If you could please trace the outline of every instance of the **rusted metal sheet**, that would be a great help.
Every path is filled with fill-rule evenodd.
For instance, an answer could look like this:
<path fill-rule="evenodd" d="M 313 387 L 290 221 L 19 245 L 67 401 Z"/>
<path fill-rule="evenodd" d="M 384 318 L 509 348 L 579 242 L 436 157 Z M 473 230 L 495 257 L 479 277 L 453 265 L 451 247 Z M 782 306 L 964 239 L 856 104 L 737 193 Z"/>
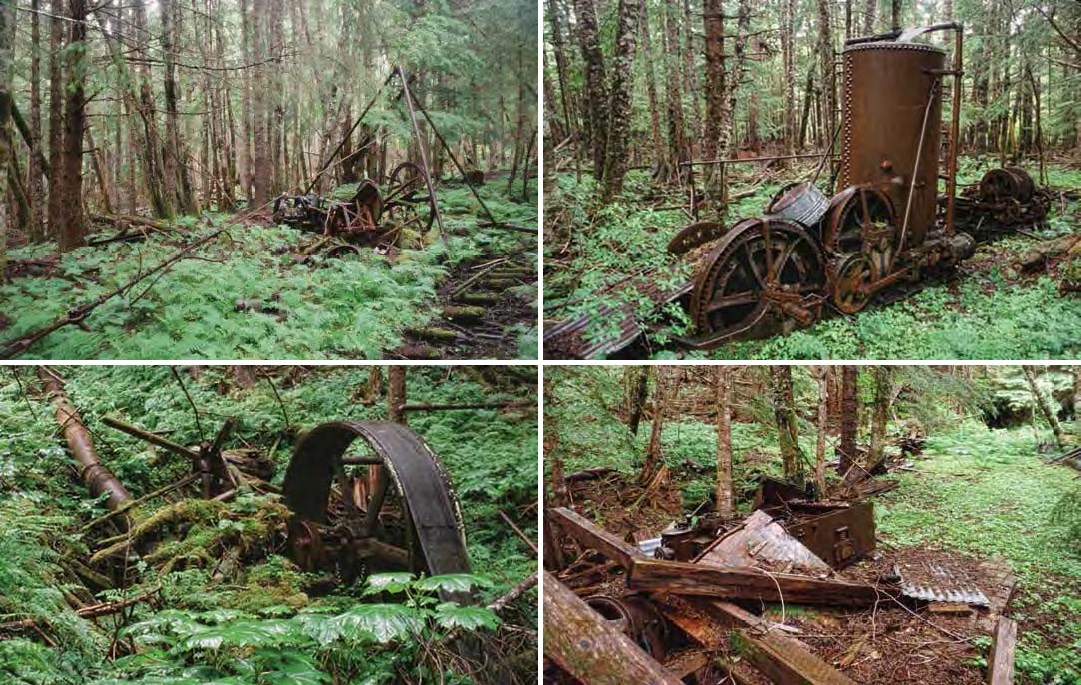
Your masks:
<path fill-rule="evenodd" d="M 830 199 L 811 182 L 788 184 L 776 193 L 765 210 L 767 215 L 798 222 L 805 227 L 813 227 L 820 221 L 827 211 Z"/>
<path fill-rule="evenodd" d="M 939 82 L 944 68 L 945 52 L 935 46 L 919 43 L 881 41 L 850 45 L 843 50 L 844 69 L 842 101 L 842 151 L 838 190 L 851 186 L 867 184 L 883 190 L 889 195 L 898 214 L 902 215 L 910 191 L 914 190 L 909 225 L 910 244 L 919 245 L 935 220 L 937 198 L 938 156 L 941 126 L 941 90 Z M 922 152 L 917 164 L 916 157 L 922 139 Z M 925 125 L 925 113 L 930 108 Z"/>
<path fill-rule="evenodd" d="M 699 556 L 695 563 L 724 567 L 752 567 L 770 571 L 803 574 L 824 577 L 832 574 L 832 569 L 809 549 L 788 533 L 768 514 L 762 511 L 756 511 L 744 521 L 743 526 L 725 535 Z"/>

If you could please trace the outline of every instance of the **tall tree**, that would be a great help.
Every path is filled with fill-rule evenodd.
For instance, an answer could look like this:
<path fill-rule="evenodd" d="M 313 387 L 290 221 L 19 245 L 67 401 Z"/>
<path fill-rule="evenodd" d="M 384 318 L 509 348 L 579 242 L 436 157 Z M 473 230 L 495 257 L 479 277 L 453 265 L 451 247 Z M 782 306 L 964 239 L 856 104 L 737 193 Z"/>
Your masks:
<path fill-rule="evenodd" d="M 680 177 L 680 162 L 687 161 L 685 130 L 683 112 L 683 102 L 680 85 L 680 70 L 678 28 L 679 17 L 677 4 L 678 0 L 665 0 L 665 10 L 663 14 L 664 26 L 664 62 L 666 66 L 666 91 L 668 122 L 668 158 L 667 163 L 669 180 L 678 181 Z"/>
<path fill-rule="evenodd" d="M 0 0 L 0 192 L 7 188 L 9 159 L 13 154 L 11 119 L 11 112 L 13 99 L 12 87 L 14 43 L 15 35 L 15 0 Z M 6 281 L 6 262 L 8 219 L 7 202 L 0 202 L 0 283 Z"/>
<path fill-rule="evenodd" d="M 832 28 L 830 12 L 830 2 L 826 0 L 816 0 L 818 29 L 818 49 L 820 80 L 823 91 L 822 105 L 823 113 L 821 120 L 823 131 L 822 143 L 828 147 L 835 127 L 836 92 L 834 62 L 834 54 Z"/>
<path fill-rule="evenodd" d="M 888 417 L 893 397 L 892 367 L 880 364 L 873 367 L 874 391 L 874 401 L 871 425 L 871 440 L 867 463 L 868 467 L 874 465 L 883 457 Z"/>
<path fill-rule="evenodd" d="M 167 190 L 174 200 L 177 210 L 184 214 L 193 214 L 197 212 L 185 158 L 178 118 L 178 99 L 174 45 L 179 34 L 179 16 L 177 12 L 175 0 L 161 0 L 159 5 L 162 25 L 161 41 L 164 65 L 164 92 L 166 111 L 166 131 L 163 158 L 163 164 Z"/>
<path fill-rule="evenodd" d="M 266 63 L 267 53 L 267 1 L 253 0 L 253 11 L 250 19 L 252 44 L 253 48 L 252 57 L 256 65 L 254 69 L 252 99 L 254 167 L 253 172 L 253 193 L 250 204 L 251 208 L 261 207 L 269 202 L 273 177 L 273 163 L 268 145 L 270 113 L 268 109 L 270 105 L 268 70 Z"/>
<path fill-rule="evenodd" d="M 662 447 L 662 431 L 669 405 L 675 398 L 675 390 L 677 383 L 676 375 L 681 367 L 659 366 L 656 369 L 656 379 L 653 397 L 653 421 L 645 459 L 639 477 L 639 482 L 645 483 L 654 475 L 659 468 L 663 458 Z"/>
<path fill-rule="evenodd" d="M 705 75 L 705 112 L 703 154 L 707 160 L 718 159 L 721 120 L 724 114 L 725 90 L 724 46 L 724 13 L 722 0 L 703 0 Z M 707 196 L 713 204 L 719 203 L 721 194 L 720 177 L 717 166 L 705 166 L 705 184 Z"/>
<path fill-rule="evenodd" d="M 608 138 L 605 149 L 605 161 L 603 179 L 603 198 L 609 201 L 621 191 L 628 164 L 631 106 L 631 99 L 634 77 L 634 59 L 639 21 L 639 0 L 620 0 L 618 13 L 615 56 L 613 60 L 608 121 Z"/>
<path fill-rule="evenodd" d="M 780 33 L 782 48 L 784 104 L 784 137 L 786 154 L 794 154 L 797 135 L 795 113 L 795 83 L 796 79 L 794 38 L 795 30 L 795 0 L 783 0 L 783 20 Z"/>
<path fill-rule="evenodd" d="M 62 51 L 64 30 L 65 6 L 64 0 L 52 0 L 50 8 L 49 83 L 49 102 L 48 125 L 49 151 L 48 161 L 50 170 L 49 180 L 47 216 L 48 231 L 51 235 L 58 238 L 65 206 L 61 177 L 62 172 L 61 157 L 63 142 L 63 58 Z"/>
<path fill-rule="evenodd" d="M 640 17 L 641 53 L 644 57 L 647 94 L 650 109 L 651 131 L 655 167 L 661 172 L 659 176 L 663 178 L 666 174 L 665 163 L 665 150 L 661 134 L 660 117 L 655 68 L 648 15 L 648 5 L 646 0 L 640 0 Z"/>
<path fill-rule="evenodd" d="M 29 229 L 29 238 L 31 242 L 38 242 L 44 239 L 44 220 L 45 190 L 43 180 L 44 169 L 41 164 L 42 155 L 41 102 L 41 87 L 40 0 L 31 0 L 31 55 L 29 128 L 31 136 L 28 167 L 29 195 L 31 211 Z"/>
<path fill-rule="evenodd" d="M 83 193 L 82 168 L 83 142 L 86 123 L 86 100 L 85 91 L 89 61 L 86 20 L 88 9 L 86 0 L 69 0 L 69 38 L 65 53 L 68 78 L 65 88 L 63 146 L 61 157 L 62 171 L 60 176 L 63 192 L 71 199 L 64 203 L 65 207 L 60 219 L 61 225 L 58 234 L 59 251 L 65 252 L 85 244 L 86 224 L 82 201 Z"/>
<path fill-rule="evenodd" d="M 1022 369 L 1035 403 L 1041 414 L 1052 430 L 1057 449 L 1061 451 L 1064 447 L 1064 434 L 1055 412 L 1048 399 L 1040 389 L 1035 368 L 1030 365 L 1023 365 Z"/>
<path fill-rule="evenodd" d="M 838 473 L 845 477 L 857 458 L 857 435 L 859 423 L 859 406 L 857 389 L 858 377 L 858 367 L 845 364 L 842 368 L 841 391 L 841 432 L 839 448 L 840 457 L 838 464 Z"/>
<path fill-rule="evenodd" d="M 592 151 L 592 157 L 595 177 L 600 180 L 605 167 L 605 148 L 608 128 L 606 114 L 607 92 L 604 62 L 600 44 L 597 15 L 594 0 L 573 0 L 577 24 L 577 33 L 584 66 L 585 80 L 586 119 L 583 123 L 584 141 Z"/>
<path fill-rule="evenodd" d="M 628 427 L 632 435 L 637 436 L 641 418 L 648 395 L 648 385 L 651 367 L 646 365 L 626 366 L 626 375 L 628 415 Z"/>
<path fill-rule="evenodd" d="M 774 415 L 779 438 L 779 443 L 785 479 L 794 482 L 802 482 L 804 473 L 802 456 L 798 443 L 798 427 L 792 383 L 792 367 L 788 365 L 773 365 L 770 369 Z"/>
<path fill-rule="evenodd" d="M 730 378 L 733 368 L 723 365 L 715 366 L 717 428 L 716 480 L 715 493 L 716 512 L 725 517 L 731 516 L 735 510 L 735 500 L 733 490 L 733 460 L 731 438 L 731 419 Z"/>
<path fill-rule="evenodd" d="M 725 97 L 720 117 L 718 151 L 721 158 L 728 158 L 734 155 L 736 139 L 733 133 L 736 104 L 739 96 L 739 89 L 744 79 L 746 54 L 750 17 L 750 0 L 740 0 L 737 24 L 737 33 L 734 49 L 734 68 L 726 77 Z M 722 165 L 721 188 L 721 197 L 720 201 L 722 212 L 727 208 L 727 183 L 723 173 L 724 168 Z"/>
<path fill-rule="evenodd" d="M 819 497 L 824 497 L 826 492 L 825 471 L 826 436 L 828 431 L 829 417 L 829 373 L 830 367 L 824 366 L 815 366 L 810 369 L 818 387 L 818 398 L 814 480 Z"/>

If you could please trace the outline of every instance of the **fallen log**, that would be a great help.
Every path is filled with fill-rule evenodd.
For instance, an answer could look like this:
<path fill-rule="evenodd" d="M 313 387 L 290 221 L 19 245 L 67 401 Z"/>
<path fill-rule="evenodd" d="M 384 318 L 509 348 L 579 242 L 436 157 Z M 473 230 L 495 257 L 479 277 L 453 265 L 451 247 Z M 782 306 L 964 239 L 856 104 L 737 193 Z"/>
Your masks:
<path fill-rule="evenodd" d="M 589 480 L 593 480 L 609 474 L 615 472 L 615 469 L 608 467 L 595 467 L 566 475 L 563 480 L 568 483 Z"/>
<path fill-rule="evenodd" d="M 80 475 L 95 496 L 107 495 L 106 506 L 111 510 L 118 510 L 133 498 L 123 485 L 101 461 L 93 445 L 90 434 L 82 422 L 77 410 L 69 401 L 64 389 L 64 383 L 56 373 L 47 367 L 41 365 L 38 369 L 39 377 L 50 396 L 55 409 L 55 417 L 62 430 L 71 452 L 80 465 Z M 119 516 L 119 523 L 125 530 L 131 525 L 126 516 Z"/>
<path fill-rule="evenodd" d="M 987 676 L 987 685 L 1011 685 L 1014 681 L 1014 661 L 1017 632 L 1017 622 L 1006 617 L 1000 617 L 995 627 L 988 659 Z"/>
<path fill-rule="evenodd" d="M 1065 254 L 1073 255 L 1081 253 L 1081 236 L 1074 233 L 1037 244 L 1021 255 L 1014 261 L 1013 266 L 1022 271 L 1032 271 L 1042 267 L 1050 260 Z"/>
<path fill-rule="evenodd" d="M 639 685 L 681 685 L 681 681 L 641 649 L 635 642 L 625 635 L 549 574 L 545 571 L 543 581 L 544 655 L 577 680 L 590 685 L 624 685 L 628 683 Z"/>
<path fill-rule="evenodd" d="M 594 549 L 610 559 L 617 562 L 624 568 L 630 568 L 635 560 L 643 558 L 641 553 L 635 548 L 621 540 L 613 534 L 596 526 L 572 510 L 562 507 L 548 509 L 547 515 L 565 534 L 571 537 L 584 547 Z"/>
<path fill-rule="evenodd" d="M 107 602 L 79 608 L 74 612 L 81 618 L 96 618 L 118 612 L 128 607 L 145 601 L 162 590 L 160 584 L 137 596 L 113 602 Z M 29 618 L 0 624 L 0 631 L 32 627 L 38 625 L 38 619 Z"/>
<path fill-rule="evenodd" d="M 797 575 L 765 572 L 750 568 L 732 567 L 715 567 L 690 563 L 653 560 L 639 557 L 631 560 L 626 587 L 637 590 L 669 592 L 673 594 L 768 602 L 856 607 L 872 607 L 885 593 L 871 585 L 840 580 L 827 580 Z"/>

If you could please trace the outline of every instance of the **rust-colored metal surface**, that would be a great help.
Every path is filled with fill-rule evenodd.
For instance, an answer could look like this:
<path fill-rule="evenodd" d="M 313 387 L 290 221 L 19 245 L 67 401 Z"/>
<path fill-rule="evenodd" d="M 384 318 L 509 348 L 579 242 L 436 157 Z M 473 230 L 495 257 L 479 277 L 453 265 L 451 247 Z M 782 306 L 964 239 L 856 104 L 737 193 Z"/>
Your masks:
<path fill-rule="evenodd" d="M 805 514 L 786 525 L 787 532 L 797 539 L 824 561 L 835 569 L 843 568 L 874 550 L 876 544 L 873 505 L 868 501 L 839 505 L 835 510 L 822 513 Z M 789 506 L 795 514 L 800 515 L 799 504 L 789 502 Z"/>
<path fill-rule="evenodd" d="M 941 74 L 944 68 L 945 52 L 927 44 L 882 41 L 850 45 L 843 52 L 844 69 L 842 103 L 842 151 L 838 190 L 851 186 L 868 184 L 887 193 L 897 209 L 906 207 L 909 192 L 913 194 L 908 229 L 908 245 L 918 245 L 935 222 L 941 121 Z"/>

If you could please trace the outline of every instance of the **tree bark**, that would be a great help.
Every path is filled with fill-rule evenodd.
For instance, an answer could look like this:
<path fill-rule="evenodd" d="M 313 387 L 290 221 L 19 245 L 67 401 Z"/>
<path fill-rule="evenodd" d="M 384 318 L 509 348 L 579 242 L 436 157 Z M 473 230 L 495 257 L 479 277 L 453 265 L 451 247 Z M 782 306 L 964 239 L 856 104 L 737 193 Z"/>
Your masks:
<path fill-rule="evenodd" d="M 164 91 L 166 110 L 166 132 L 163 156 L 163 162 L 166 185 L 178 211 L 183 214 L 193 214 L 198 213 L 185 160 L 184 148 L 179 130 L 178 113 L 178 99 L 175 69 L 175 53 L 173 47 L 180 32 L 175 0 L 161 0 L 160 4 L 162 27 L 161 40 L 164 64 Z"/>
<path fill-rule="evenodd" d="M 812 374 L 816 381 L 819 391 L 818 400 L 814 479 L 818 496 L 823 498 L 826 492 L 825 471 L 826 438 L 829 424 L 829 366 L 814 366 L 812 370 Z"/>
<path fill-rule="evenodd" d="M 387 374 L 388 382 L 387 398 L 388 408 L 388 420 L 395 423 L 407 424 L 406 414 L 402 409 L 406 402 L 407 396 L 406 387 L 407 367 L 400 365 L 389 365 Z"/>
<path fill-rule="evenodd" d="M 266 40 L 267 28 L 266 10 L 268 2 L 259 0 L 253 0 L 254 9 L 251 20 L 252 58 L 258 65 L 253 70 L 252 114 L 254 122 L 253 145 L 254 149 L 253 192 L 249 208 L 261 207 L 269 202 L 273 172 L 268 139 L 269 131 L 268 127 L 270 114 L 268 110 L 269 103 L 267 90 L 269 85 L 264 62 L 267 56 Z"/>
<path fill-rule="evenodd" d="M 828 146 L 835 127 L 836 91 L 834 68 L 833 64 L 834 54 L 829 0 L 817 0 L 818 43 L 820 79 L 823 91 L 823 96 L 822 106 L 824 110 L 821 123 L 823 130 L 823 144 Z"/>
<path fill-rule="evenodd" d="M 50 89 L 48 125 L 49 147 L 49 173 L 47 219 L 47 230 L 52 237 L 58 240 L 65 207 L 64 191 L 62 187 L 62 166 L 60 161 L 63 144 L 63 69 L 62 50 L 64 30 L 65 0 L 52 0 L 51 5 L 50 31 L 49 74 Z"/>
<path fill-rule="evenodd" d="M 735 148 L 735 138 L 733 134 L 735 109 L 745 70 L 745 56 L 750 17 L 750 0 L 740 0 L 737 24 L 737 36 L 734 48 L 734 66 L 730 73 L 726 75 L 726 92 L 720 118 L 719 131 L 718 153 L 723 159 L 733 156 Z M 728 190 L 723 165 L 719 181 L 720 187 L 720 203 L 722 215 L 726 211 Z"/>
<path fill-rule="evenodd" d="M 29 240 L 35 243 L 44 240 L 44 226 L 45 192 L 43 181 L 41 161 L 41 144 L 42 140 L 41 119 L 41 63 L 40 54 L 41 50 L 40 39 L 40 0 L 31 0 L 31 69 L 30 80 L 31 94 L 29 115 L 31 136 L 28 174 L 31 211 L 29 227 Z"/>
<path fill-rule="evenodd" d="M 877 364 L 873 369 L 873 374 L 875 390 L 873 411 L 871 427 L 871 439 L 867 465 L 869 467 L 877 463 L 882 457 L 884 452 L 886 432 L 889 412 L 893 397 L 892 367 Z"/>
<path fill-rule="evenodd" d="M 63 191 L 68 197 L 63 214 L 59 234 L 59 248 L 61 252 L 67 252 L 85 243 L 86 224 L 82 201 L 82 164 L 84 129 L 86 124 L 85 99 L 86 75 L 90 58 L 86 41 L 87 24 L 86 26 L 87 6 L 86 0 L 69 0 L 70 19 L 69 38 L 66 50 L 68 80 L 66 87 L 63 147 L 61 161 L 63 168 L 61 176 Z"/>
<path fill-rule="evenodd" d="M 642 414 L 648 394 L 648 384 L 651 366 L 641 365 L 626 367 L 628 388 L 627 392 L 628 400 L 628 427 L 632 435 L 637 435 Z"/>
<path fill-rule="evenodd" d="M 560 507 L 569 505 L 569 496 L 566 483 L 562 455 L 558 449 L 559 439 L 559 426 L 554 409 L 554 399 L 553 384 L 546 381 L 543 385 L 544 425 L 542 440 L 544 456 L 544 463 L 550 465 L 551 493 L 550 501 L 546 502 L 546 507 Z M 545 557 L 550 550 L 545 549 Z"/>
<path fill-rule="evenodd" d="M 647 482 L 656 471 L 663 458 L 661 438 L 667 405 L 671 398 L 670 394 L 674 383 L 673 375 L 679 367 L 658 366 L 656 370 L 656 380 L 653 398 L 653 420 L 645 459 L 639 478 L 640 482 Z"/>
<path fill-rule="evenodd" d="M 798 428 L 793 395 L 791 365 L 775 365 L 770 368 L 774 415 L 779 437 L 779 444 L 785 480 L 796 483 L 801 482 L 803 478 L 803 464 L 798 442 Z"/>
<path fill-rule="evenodd" d="M 12 87 L 14 58 L 15 22 L 15 0 L 0 0 L 0 193 L 7 189 L 8 158 L 13 155 L 12 142 L 11 111 L 13 99 Z M 6 269 L 7 235 L 9 220 L 7 202 L 1 202 L 0 207 L 0 283 L 6 282 Z"/>
<path fill-rule="evenodd" d="M 781 30 L 782 57 L 784 72 L 784 130 L 786 154 L 794 154 L 797 135 L 795 113 L 795 84 L 796 80 L 794 35 L 795 29 L 795 0 L 784 0 L 783 22 Z"/>
<path fill-rule="evenodd" d="M 679 69 L 680 69 L 678 31 L 678 15 L 677 0 L 666 0 L 664 16 L 664 47 L 666 71 L 666 86 L 668 121 L 668 152 L 667 169 L 670 181 L 678 183 L 681 177 L 679 163 L 687 160 L 685 131 Z"/>
<path fill-rule="evenodd" d="M 724 108 L 725 94 L 724 43 L 724 17 L 722 0 L 703 0 L 705 75 L 705 113 L 703 151 L 704 158 L 710 160 L 718 158 L 718 146 L 720 135 L 720 124 Z M 705 168 L 705 191 L 710 204 L 718 205 L 721 197 L 719 168 L 711 165 Z"/>
<path fill-rule="evenodd" d="M 166 187 L 166 182 L 163 171 L 162 146 L 158 127 L 151 83 L 151 75 L 149 63 L 149 37 L 145 4 L 143 0 L 135 0 L 134 7 L 136 38 L 136 56 L 141 62 L 139 66 L 140 78 L 138 99 L 135 107 L 142 121 L 141 132 L 142 136 L 140 153 L 149 199 L 155 216 L 162 218 L 169 218 L 173 216 L 173 204 Z"/>
<path fill-rule="evenodd" d="M 631 111 L 631 100 L 634 78 L 634 58 L 639 20 L 639 0 L 620 0 L 618 14 L 615 55 L 613 61 L 608 122 L 608 137 L 605 154 L 603 199 L 610 202 L 621 190 L 627 169 Z"/>
<path fill-rule="evenodd" d="M 717 444 L 715 500 L 717 513 L 725 517 L 731 516 L 735 510 L 735 503 L 732 484 L 733 474 L 731 431 L 730 376 L 732 371 L 731 367 L 721 365 L 715 368 L 717 425 Z"/>
<path fill-rule="evenodd" d="M 641 50 L 645 60 L 647 95 L 650 110 L 651 124 L 651 138 L 653 145 L 654 167 L 662 173 L 658 175 L 662 178 L 668 174 L 665 165 L 665 149 L 661 133 L 659 103 L 656 83 L 655 62 L 652 52 L 647 0 L 640 0 L 640 20 Z"/>
<path fill-rule="evenodd" d="M 1039 390 L 1035 368 L 1030 365 L 1023 365 L 1022 369 L 1036 404 L 1043 417 L 1050 427 L 1054 436 L 1057 449 L 1061 451 L 1064 447 L 1063 432 L 1055 411 L 1046 396 Z"/>
<path fill-rule="evenodd" d="M 854 462 L 857 452 L 857 435 L 859 422 L 857 389 L 858 375 L 858 367 L 847 365 L 842 367 L 841 398 L 841 433 L 839 449 L 840 455 L 838 466 L 838 472 L 843 476 L 848 472 Z"/>
<path fill-rule="evenodd" d="M 605 154 L 606 134 L 608 127 L 605 107 L 608 100 L 607 94 L 604 63 L 599 41 L 597 16 L 594 0 L 574 0 L 574 4 L 580 48 L 584 65 L 585 79 L 586 115 L 583 128 L 584 138 L 592 152 L 594 176 L 600 181 L 605 168 Z"/>

